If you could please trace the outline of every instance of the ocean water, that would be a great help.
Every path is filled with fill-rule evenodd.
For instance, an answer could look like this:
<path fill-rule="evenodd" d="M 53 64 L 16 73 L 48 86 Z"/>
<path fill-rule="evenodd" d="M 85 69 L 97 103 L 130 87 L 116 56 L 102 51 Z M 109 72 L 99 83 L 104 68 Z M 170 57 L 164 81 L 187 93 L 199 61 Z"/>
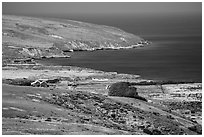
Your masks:
<path fill-rule="evenodd" d="M 151 46 L 141 47 L 136 49 L 116 50 L 111 50 L 88 52 L 78 52 L 70 53 L 71 58 L 66 58 L 47 59 L 42 61 L 43 63 L 57 65 L 70 65 L 91 68 L 106 71 L 112 71 L 120 73 L 137 74 L 141 75 L 142 78 L 157 80 L 164 80 L 193 81 L 202 82 L 202 22 L 201 16 L 189 15 L 160 16 L 138 16 L 134 15 L 124 16 L 113 16 L 109 15 L 107 16 L 91 16 L 86 18 L 73 16 L 74 17 L 66 17 L 66 18 L 75 20 L 79 20 L 98 24 L 107 25 L 118 27 L 128 32 L 132 33 L 152 42 Z"/>

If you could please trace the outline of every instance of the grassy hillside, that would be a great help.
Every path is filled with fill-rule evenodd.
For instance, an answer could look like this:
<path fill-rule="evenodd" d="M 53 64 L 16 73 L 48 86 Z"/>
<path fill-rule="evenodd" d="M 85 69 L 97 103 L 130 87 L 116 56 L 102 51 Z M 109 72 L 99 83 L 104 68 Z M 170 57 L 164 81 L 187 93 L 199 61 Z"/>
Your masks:
<path fill-rule="evenodd" d="M 49 135 L 56 134 L 58 135 L 63 134 L 79 134 L 77 135 L 96 134 L 104 135 L 113 134 L 134 134 L 138 135 L 145 134 L 155 135 L 170 134 L 175 135 L 182 134 L 180 135 L 189 134 L 198 134 L 188 129 L 188 126 L 193 127 L 191 122 L 184 119 L 163 111 L 158 108 L 154 107 L 149 103 L 133 99 L 121 97 L 111 98 L 103 95 L 86 92 L 65 90 L 58 90 L 60 89 L 51 90 L 44 88 L 22 87 L 19 86 L 3 85 L 3 92 L 2 109 L 3 109 L 2 118 L 3 134 L 11 135 L 12 134 L 18 135 L 19 134 L 45 134 Z"/>
<path fill-rule="evenodd" d="M 88 50 L 105 49 L 124 48 L 136 46 L 138 44 L 143 42 L 142 38 L 126 32 L 117 28 L 102 25 L 98 25 L 76 21 L 59 19 L 48 19 L 29 17 L 21 16 L 3 15 L 2 20 L 2 37 L 3 45 L 2 43 L 3 55 L 3 59 L 6 60 L 18 58 L 34 57 L 51 56 L 63 56 L 66 52 L 78 50 Z"/>

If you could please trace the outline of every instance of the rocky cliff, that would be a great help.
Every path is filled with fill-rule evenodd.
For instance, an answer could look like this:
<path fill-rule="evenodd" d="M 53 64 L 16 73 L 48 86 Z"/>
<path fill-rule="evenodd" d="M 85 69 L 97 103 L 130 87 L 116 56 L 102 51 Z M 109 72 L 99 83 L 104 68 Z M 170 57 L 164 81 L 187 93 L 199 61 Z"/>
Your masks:
<path fill-rule="evenodd" d="M 71 20 L 55 19 L 49 19 L 39 18 L 20 16 L 7 15 L 3 15 L 2 24 L 2 51 L 3 60 L 10 60 L 18 58 L 31 58 L 48 57 L 65 56 L 65 52 L 82 51 L 90 51 L 102 49 L 113 49 L 128 48 L 132 48 L 146 44 L 148 43 L 141 38 L 132 34 L 126 32 L 117 28 L 102 25 L 98 25 L 76 21 Z"/>

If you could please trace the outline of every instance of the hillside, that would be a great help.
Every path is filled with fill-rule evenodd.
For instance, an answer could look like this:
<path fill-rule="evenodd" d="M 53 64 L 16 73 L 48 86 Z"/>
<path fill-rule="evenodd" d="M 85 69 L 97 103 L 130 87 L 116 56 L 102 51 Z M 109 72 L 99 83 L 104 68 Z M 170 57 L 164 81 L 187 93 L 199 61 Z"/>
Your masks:
<path fill-rule="evenodd" d="M 145 81 L 135 75 L 121 74 L 110 72 L 95 71 L 95 70 L 69 66 L 63 67 L 58 66 L 16 65 L 3 67 L 2 72 L 2 79 L 3 83 L 2 90 L 2 134 L 12 135 L 13 134 L 62 134 L 98 134 L 102 135 L 109 134 L 147 134 L 182 135 L 189 134 L 191 135 L 202 134 L 202 83 L 158 85 L 136 85 Z M 128 81 L 132 83 L 132 88 L 136 89 L 139 96 L 145 98 L 146 102 L 140 98 L 112 96 L 108 94 L 110 89 L 114 85 L 118 86 L 118 84 L 113 84 L 122 81 Z M 46 81 L 39 84 L 38 81 Z"/>
<path fill-rule="evenodd" d="M 173 115 L 142 101 L 126 98 L 111 98 L 103 95 L 86 92 L 63 90 L 56 89 L 52 90 L 40 88 L 24 87 L 5 85 L 3 85 L 3 109 L 2 118 L 3 134 L 9 135 L 13 134 L 17 135 L 30 134 L 46 135 L 76 134 L 80 135 L 93 134 L 98 134 L 102 135 L 114 134 L 118 135 L 121 134 L 125 135 L 130 134 L 141 135 L 145 134 L 156 135 L 166 134 L 181 135 L 188 134 L 193 135 L 198 134 L 188 129 L 189 126 L 193 127 L 193 123 L 180 117 Z"/>
<path fill-rule="evenodd" d="M 3 60 L 7 62 L 7 61 L 18 58 L 25 58 L 56 57 L 62 57 L 66 56 L 66 52 L 81 51 L 85 50 L 90 51 L 102 49 L 110 49 L 131 48 L 147 44 L 143 39 L 138 36 L 131 34 L 117 28 L 102 25 L 98 25 L 76 21 L 71 20 L 55 19 L 47 19 L 30 17 L 20 16 L 7 15 L 3 15 L 2 20 L 2 39 L 3 43 L 2 46 L 3 56 Z"/>
<path fill-rule="evenodd" d="M 53 57 L 69 57 L 67 52 L 82 51 L 90 51 L 108 49 L 133 48 L 147 44 L 148 42 L 139 37 L 121 30 L 117 28 L 69 20 L 55 19 L 47 19 L 19 16 L 3 15 L 2 32 L 2 56 L 3 60 L 2 73 L 2 135 L 22 135 L 26 134 L 49 135 L 73 134 L 82 135 L 96 134 L 105 135 L 113 134 L 118 135 L 193 135 L 202 134 L 202 83 L 157 82 L 143 79 L 138 75 L 124 74 L 120 74 L 116 72 L 105 72 L 98 70 L 73 66 L 59 66 L 45 65 L 37 63 L 37 59 Z"/>

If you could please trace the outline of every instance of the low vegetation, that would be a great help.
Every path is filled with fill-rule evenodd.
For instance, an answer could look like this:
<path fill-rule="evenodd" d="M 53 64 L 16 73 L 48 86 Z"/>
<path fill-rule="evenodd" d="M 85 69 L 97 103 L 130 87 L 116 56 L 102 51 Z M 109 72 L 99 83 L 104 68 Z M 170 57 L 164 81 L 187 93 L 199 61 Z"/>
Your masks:
<path fill-rule="evenodd" d="M 25 78 L 18 78 L 14 79 L 4 79 L 3 78 L 2 83 L 13 85 L 26 86 L 31 86 L 31 83 L 34 81 L 30 80 L 29 80 Z"/>
<path fill-rule="evenodd" d="M 120 102 L 103 95 L 80 91 L 60 90 L 59 89 L 51 90 L 44 88 L 38 88 L 7 85 L 3 85 L 2 90 L 3 99 L 2 104 L 3 111 L 2 115 L 3 121 L 3 134 L 51 134 L 49 135 L 58 134 L 64 134 L 68 135 L 73 133 L 78 134 L 120 134 L 139 135 L 143 134 L 156 135 L 168 135 L 201 134 L 201 128 L 195 124 L 187 126 L 186 121 L 185 124 L 177 118 L 173 116 L 169 117 L 170 114 L 166 115 L 160 112 L 147 111 L 140 108 L 135 107 L 130 104 Z M 17 101 L 14 104 L 13 101 Z"/>
<path fill-rule="evenodd" d="M 201 135 L 202 135 L 202 126 L 200 125 L 195 125 L 188 128 L 188 129 L 197 133 Z"/>

